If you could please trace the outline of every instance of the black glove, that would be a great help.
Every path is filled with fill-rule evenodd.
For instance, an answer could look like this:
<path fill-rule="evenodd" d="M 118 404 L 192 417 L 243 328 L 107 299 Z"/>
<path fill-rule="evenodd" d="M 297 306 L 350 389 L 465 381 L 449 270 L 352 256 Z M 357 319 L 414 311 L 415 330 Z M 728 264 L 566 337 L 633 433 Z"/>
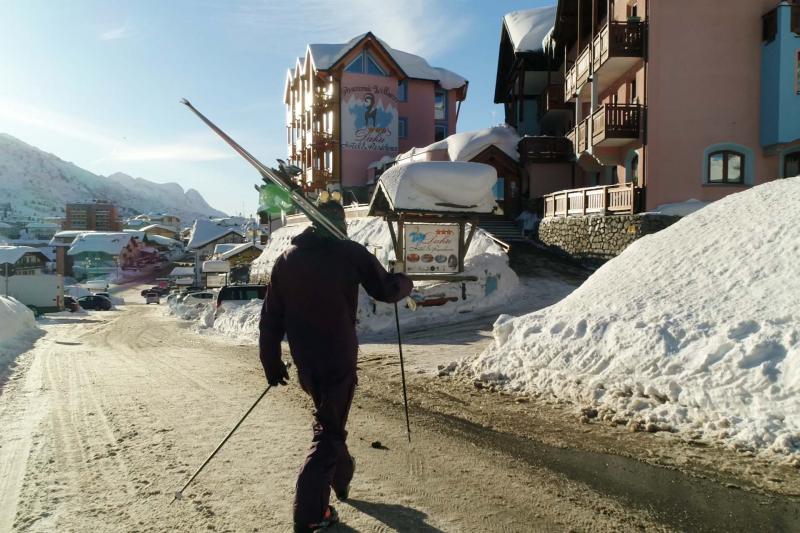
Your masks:
<path fill-rule="evenodd" d="M 271 365 L 265 369 L 267 381 L 270 386 L 286 385 L 289 378 L 289 375 L 287 367 L 282 360 L 278 360 L 277 363 Z"/>

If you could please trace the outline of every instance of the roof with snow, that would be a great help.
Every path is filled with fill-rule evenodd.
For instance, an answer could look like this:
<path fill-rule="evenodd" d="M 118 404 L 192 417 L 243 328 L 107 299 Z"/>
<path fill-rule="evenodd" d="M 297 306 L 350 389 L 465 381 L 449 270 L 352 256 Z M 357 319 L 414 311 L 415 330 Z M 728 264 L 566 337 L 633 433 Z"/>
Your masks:
<path fill-rule="evenodd" d="M 396 161 L 402 165 L 404 161 L 413 162 L 416 155 L 436 150 L 447 150 L 448 156 L 451 161 L 469 161 L 478 155 L 490 146 L 494 145 L 516 161 L 519 161 L 518 145 L 520 138 L 515 129 L 506 124 L 489 128 L 454 134 L 442 140 L 422 148 L 414 148 L 396 157 Z"/>
<path fill-rule="evenodd" d="M 233 248 L 227 249 L 227 251 L 220 253 L 219 258 L 221 260 L 226 260 L 231 258 L 249 249 L 254 248 L 259 250 L 263 250 L 265 246 L 251 242 L 246 242 L 234 246 Z"/>
<path fill-rule="evenodd" d="M 141 228 L 140 231 L 146 232 L 151 230 L 160 229 L 168 231 L 173 233 L 177 233 L 177 231 L 174 227 L 170 226 L 166 226 L 161 224 L 151 224 Z"/>
<path fill-rule="evenodd" d="M 173 239 L 159 235 L 147 235 L 147 242 L 155 243 L 162 246 L 166 246 L 174 248 L 183 248 L 183 243 L 174 239 Z"/>
<path fill-rule="evenodd" d="M 50 261 L 50 258 L 40 250 L 36 248 L 28 246 L 0 246 L 0 264 L 14 264 L 23 257 L 29 254 L 33 254 L 38 256 L 45 261 Z"/>
<path fill-rule="evenodd" d="M 191 235 L 186 248 L 193 249 L 201 248 L 232 233 L 243 237 L 242 233 L 233 227 L 221 225 L 211 220 L 205 219 L 196 219 L 191 231 Z"/>
<path fill-rule="evenodd" d="M 458 74 L 443 68 L 430 66 L 425 59 L 417 55 L 392 48 L 384 41 L 378 38 L 370 32 L 355 37 L 346 43 L 328 44 L 308 44 L 307 52 L 316 70 L 325 71 L 332 69 L 352 50 L 368 39 L 374 39 L 385 51 L 407 77 L 411 78 L 436 81 L 446 90 L 461 88 L 467 85 L 467 80 Z M 294 75 L 290 69 L 289 78 L 291 79 Z M 306 66 L 303 59 L 301 63 L 304 70 Z"/>
<path fill-rule="evenodd" d="M 507 14 L 503 17 L 503 25 L 508 34 L 515 52 L 540 52 L 547 48 L 545 38 L 549 36 L 555 24 L 557 6 L 552 6 L 515 11 Z"/>
<path fill-rule="evenodd" d="M 497 180 L 496 170 L 492 167 L 481 163 L 426 161 L 393 166 L 382 174 L 370 204 L 369 216 L 382 216 L 390 212 L 439 213 L 492 213 L 496 206 L 492 190 Z"/>
<path fill-rule="evenodd" d="M 59 224 L 48 222 L 32 222 L 28 224 L 27 223 L 26 228 L 29 229 L 58 229 L 61 227 Z"/>
<path fill-rule="evenodd" d="M 177 266 L 171 271 L 168 276 L 172 277 L 194 276 L 194 267 L 184 266 Z"/>
<path fill-rule="evenodd" d="M 135 237 L 133 234 L 122 232 L 91 232 L 80 234 L 74 241 L 68 252 L 68 255 L 77 255 L 83 253 L 103 253 L 114 256 L 120 254 L 124 248 L 128 246 Z"/>

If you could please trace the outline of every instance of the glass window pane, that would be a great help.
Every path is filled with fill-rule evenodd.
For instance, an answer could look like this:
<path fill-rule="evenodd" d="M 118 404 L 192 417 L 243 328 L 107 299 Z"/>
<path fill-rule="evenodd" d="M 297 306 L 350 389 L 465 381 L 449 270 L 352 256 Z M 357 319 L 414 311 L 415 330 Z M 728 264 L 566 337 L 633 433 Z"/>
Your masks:
<path fill-rule="evenodd" d="M 434 141 L 438 141 L 443 140 L 446 136 L 447 138 L 447 127 L 444 125 L 438 125 L 438 123 L 435 127 L 435 136 Z"/>
<path fill-rule="evenodd" d="M 376 62 L 371 56 L 367 56 L 367 74 L 378 75 L 382 76 L 386 74 L 383 70 Z"/>
<path fill-rule="evenodd" d="M 446 110 L 446 93 L 443 91 L 435 91 L 434 117 L 435 120 L 445 120 L 446 118 L 445 114 Z"/>
<path fill-rule="evenodd" d="M 794 177 L 800 175 L 800 153 L 795 153 L 786 156 L 784 164 L 784 177 Z"/>
<path fill-rule="evenodd" d="M 398 83 L 398 100 L 402 102 L 408 101 L 407 100 L 407 80 L 404 80 Z"/>
<path fill-rule="evenodd" d="M 363 73 L 364 71 L 363 54 L 354 59 L 345 69 L 347 72 L 358 73 Z"/>
<path fill-rule="evenodd" d="M 709 171 L 708 181 L 712 183 L 719 183 L 723 181 L 724 153 L 717 153 L 709 156 L 709 164 L 708 173 Z"/>
<path fill-rule="evenodd" d="M 743 181 L 742 167 L 743 159 L 741 155 L 733 153 L 728 153 L 728 173 L 727 178 L 728 182 L 732 182 L 737 183 Z"/>

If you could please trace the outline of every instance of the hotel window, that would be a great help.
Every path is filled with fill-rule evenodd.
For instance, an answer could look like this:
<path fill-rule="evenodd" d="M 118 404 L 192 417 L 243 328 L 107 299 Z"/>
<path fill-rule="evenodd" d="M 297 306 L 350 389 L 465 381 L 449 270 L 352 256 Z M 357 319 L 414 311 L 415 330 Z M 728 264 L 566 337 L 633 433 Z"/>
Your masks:
<path fill-rule="evenodd" d="M 446 138 L 447 136 L 447 124 L 435 124 L 434 138 L 434 142 L 437 142 Z"/>
<path fill-rule="evenodd" d="M 408 80 L 406 79 L 398 82 L 398 89 L 397 96 L 399 101 L 403 102 L 407 102 Z"/>
<path fill-rule="evenodd" d="M 447 120 L 447 92 L 441 89 L 436 89 L 435 93 L 434 112 L 434 120 Z"/>
<path fill-rule="evenodd" d="M 407 128 L 407 118 L 402 117 L 398 119 L 398 137 L 401 139 L 406 139 L 408 135 Z"/>
<path fill-rule="evenodd" d="M 371 55 L 366 52 L 363 52 L 349 63 L 345 69 L 346 72 L 383 76 L 387 75 L 385 71 Z"/>
<path fill-rule="evenodd" d="M 744 155 L 738 152 L 726 150 L 712 152 L 708 157 L 708 171 L 707 182 L 712 184 L 721 183 L 733 183 L 740 184 L 744 182 Z"/>
<path fill-rule="evenodd" d="M 783 177 L 786 178 L 797 176 L 800 176 L 800 150 L 786 155 L 784 159 Z"/>

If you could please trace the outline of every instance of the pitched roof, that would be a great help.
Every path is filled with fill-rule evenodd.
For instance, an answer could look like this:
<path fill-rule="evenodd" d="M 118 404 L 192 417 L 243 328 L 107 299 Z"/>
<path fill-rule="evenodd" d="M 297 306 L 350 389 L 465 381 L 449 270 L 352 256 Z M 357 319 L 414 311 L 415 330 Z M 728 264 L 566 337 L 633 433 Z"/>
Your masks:
<path fill-rule="evenodd" d="M 186 248 L 193 249 L 200 248 L 229 234 L 232 233 L 243 237 L 242 233 L 233 227 L 220 225 L 208 219 L 197 219 L 193 225 L 190 238 Z"/>
<path fill-rule="evenodd" d="M 119 255 L 124 248 L 130 244 L 131 240 L 135 238 L 135 234 L 122 232 L 89 232 L 80 234 L 73 242 L 68 252 L 68 255 L 77 255 L 83 253 L 105 253 L 111 255 Z"/>
<path fill-rule="evenodd" d="M 515 52 L 541 52 L 547 47 L 543 41 L 549 36 L 555 24 L 557 6 L 549 6 L 516 11 L 506 14 L 503 18 L 503 25 L 509 36 Z"/>
<path fill-rule="evenodd" d="M 515 129 L 507 124 L 503 124 L 494 127 L 453 134 L 442 140 L 421 148 L 414 148 L 396 157 L 396 161 L 400 164 L 413 161 L 415 155 L 436 150 L 447 150 L 449 159 L 453 161 L 469 161 L 490 146 L 496 146 L 514 160 L 519 161 L 518 145 L 520 138 Z"/>
<path fill-rule="evenodd" d="M 326 71 L 336 66 L 345 55 L 367 38 L 372 37 L 380 44 L 405 75 L 411 78 L 436 81 L 446 90 L 461 88 L 467 84 L 467 80 L 458 74 L 443 68 L 433 67 L 423 58 L 417 55 L 392 48 L 385 42 L 368 32 L 360 35 L 345 43 L 329 44 L 309 44 L 308 49 L 312 62 L 317 70 Z"/>
<path fill-rule="evenodd" d="M 160 224 L 150 224 L 150 225 L 140 228 L 140 231 L 147 232 L 148 230 L 161 229 L 166 230 L 173 233 L 178 233 L 178 231 L 173 227 Z"/>
<path fill-rule="evenodd" d="M 264 250 L 264 246 L 254 243 L 251 241 L 236 245 L 232 248 L 222 253 L 219 257 L 220 260 L 226 260 L 239 254 L 253 247 L 254 247 L 260 250 Z"/>
<path fill-rule="evenodd" d="M 36 248 L 28 246 L 0 246 L 0 264 L 8 263 L 13 265 L 23 257 L 28 254 L 36 254 L 46 261 L 50 261 L 50 258 L 40 250 Z"/>

